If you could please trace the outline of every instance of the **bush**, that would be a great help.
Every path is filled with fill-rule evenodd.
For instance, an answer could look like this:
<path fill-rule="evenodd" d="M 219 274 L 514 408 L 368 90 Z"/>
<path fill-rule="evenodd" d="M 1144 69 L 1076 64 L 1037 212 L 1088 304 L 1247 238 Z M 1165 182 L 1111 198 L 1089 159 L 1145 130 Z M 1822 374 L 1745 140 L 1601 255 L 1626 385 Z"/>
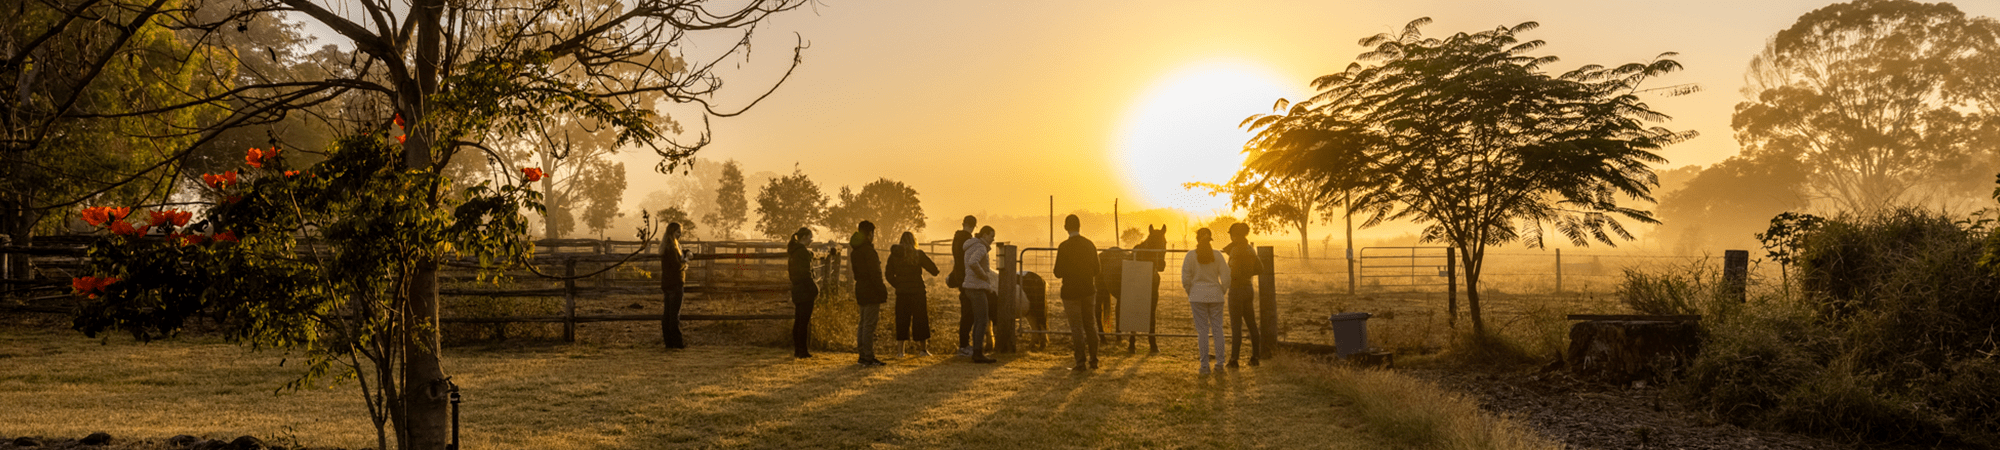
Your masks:
<path fill-rule="evenodd" d="M 1637 313 L 1653 315 L 1685 315 L 1700 314 L 1705 305 L 1713 301 L 1719 291 L 1717 287 L 1719 275 L 1716 265 L 1710 259 L 1704 258 L 1682 267 L 1674 266 L 1661 270 L 1652 271 L 1630 268 L 1623 270 L 1623 279 L 1619 282 L 1616 293 L 1620 301 Z"/>
<path fill-rule="evenodd" d="M 1676 387 L 1683 397 L 1735 423 L 1838 435 L 1876 442 L 2000 444 L 2000 370 L 1993 338 L 2000 322 L 2000 283 L 1978 265 L 1989 233 L 1980 222 L 1953 219 L 1940 213 L 1904 208 L 1865 216 L 1841 216 L 1825 220 L 1797 215 L 1781 216 L 1764 238 L 1779 261 L 1794 263 L 1800 289 L 1796 295 L 1762 294 L 1742 308 L 1711 309 L 1704 321 L 1707 346 Z M 1697 287 L 1667 286 L 1694 292 Z"/>

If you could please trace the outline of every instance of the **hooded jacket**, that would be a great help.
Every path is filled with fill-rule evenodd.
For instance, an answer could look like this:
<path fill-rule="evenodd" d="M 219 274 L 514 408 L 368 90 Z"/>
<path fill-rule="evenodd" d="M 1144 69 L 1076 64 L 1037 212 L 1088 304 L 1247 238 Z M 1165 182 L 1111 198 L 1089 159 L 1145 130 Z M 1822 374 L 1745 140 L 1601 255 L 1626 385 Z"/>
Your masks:
<path fill-rule="evenodd" d="M 883 277 L 881 261 L 871 239 L 863 233 L 857 232 L 850 237 L 850 261 L 855 282 L 855 298 L 858 304 L 878 304 L 886 302 L 888 293 Z"/>
<path fill-rule="evenodd" d="M 922 276 L 927 272 L 933 276 L 941 272 L 932 259 L 923 251 L 913 248 L 906 248 L 898 244 L 893 246 L 885 268 L 884 274 L 888 284 L 896 290 L 898 295 L 924 295 L 927 290 Z"/>

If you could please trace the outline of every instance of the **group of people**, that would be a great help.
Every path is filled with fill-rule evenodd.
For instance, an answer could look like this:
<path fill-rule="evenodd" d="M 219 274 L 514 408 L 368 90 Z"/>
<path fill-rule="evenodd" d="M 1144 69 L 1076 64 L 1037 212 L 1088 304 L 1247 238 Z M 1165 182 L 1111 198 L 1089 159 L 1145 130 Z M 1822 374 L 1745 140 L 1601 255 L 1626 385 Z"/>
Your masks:
<path fill-rule="evenodd" d="M 1196 230 L 1197 247 L 1189 252 L 1181 267 L 1181 284 L 1189 299 L 1200 355 L 1199 370 L 1203 375 L 1223 366 L 1223 355 L 1229 355 L 1226 367 L 1237 367 L 1240 360 L 1244 325 L 1257 334 L 1252 277 L 1265 271 L 1247 239 L 1248 227 L 1239 223 L 1229 228 L 1230 244 L 1214 249 L 1210 229 Z M 928 341 L 932 335 L 925 278 L 942 272 L 935 261 L 918 247 L 914 234 L 904 231 L 884 262 L 874 246 L 875 224 L 862 220 L 848 240 L 855 299 L 858 305 L 857 344 L 858 363 L 869 366 L 886 365 L 873 352 L 882 307 L 894 292 L 894 328 L 900 356 L 910 354 L 912 343 L 919 356 L 930 356 Z M 1080 235 L 1080 218 L 1070 214 L 1063 225 L 1069 236 L 1058 248 L 1052 275 L 1061 280 L 1060 296 L 1069 324 L 1074 362 L 1070 370 L 1083 371 L 1099 368 L 1098 346 L 1104 342 L 1101 314 L 1119 282 L 1113 277 L 1126 254 L 1114 248 L 1100 253 L 1094 242 Z M 992 254 L 996 232 L 991 226 L 977 228 L 977 218 L 966 215 L 962 228 L 954 233 L 947 285 L 958 290 L 961 312 L 957 334 L 958 354 L 976 363 L 991 363 L 992 312 L 999 299 L 1000 278 L 994 268 Z M 799 228 L 787 244 L 787 268 L 795 314 L 792 334 L 795 358 L 809 358 L 812 313 L 820 292 L 813 273 L 812 229 Z M 674 273 L 685 264 L 677 248 L 663 253 L 664 269 Z M 669 348 L 685 348 L 677 326 L 667 326 L 665 340 Z M 663 283 L 672 304 L 678 299 L 679 277 Z M 1225 352 L 1222 339 L 1224 326 L 1230 327 L 1234 347 Z M 669 225 L 667 245 L 677 246 L 678 225 Z M 1263 344 L 1253 337 L 1250 365 L 1257 365 L 1256 349 Z M 1152 281 L 1157 292 L 1157 274 Z"/>

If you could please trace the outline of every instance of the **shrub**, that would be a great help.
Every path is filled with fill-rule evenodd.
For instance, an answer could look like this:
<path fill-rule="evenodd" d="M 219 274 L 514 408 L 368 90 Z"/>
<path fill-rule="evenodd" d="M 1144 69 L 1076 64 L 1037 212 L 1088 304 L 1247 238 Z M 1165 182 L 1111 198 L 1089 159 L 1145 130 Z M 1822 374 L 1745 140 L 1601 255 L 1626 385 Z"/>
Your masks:
<path fill-rule="evenodd" d="M 1828 219 L 1789 214 L 1773 221 L 1771 232 L 1762 236 L 1778 261 L 1794 264 L 1800 287 L 1796 295 L 1761 294 L 1744 307 L 1710 311 L 1704 322 L 1708 345 L 1676 387 L 1682 396 L 1732 422 L 1838 435 L 1879 442 L 2000 444 L 2000 371 L 1993 337 L 2000 321 L 2000 282 L 1978 265 L 1989 232 L 1980 221 L 1952 219 L 1944 214 L 1914 209 L 1896 209 L 1863 216 L 1845 215 Z"/>
<path fill-rule="evenodd" d="M 1707 257 L 1684 266 L 1671 266 L 1663 270 L 1624 269 L 1622 278 L 1615 293 L 1623 304 L 1640 314 L 1663 315 L 1683 315 L 1700 314 L 1703 306 L 1715 298 L 1719 274 L 1715 264 Z"/>

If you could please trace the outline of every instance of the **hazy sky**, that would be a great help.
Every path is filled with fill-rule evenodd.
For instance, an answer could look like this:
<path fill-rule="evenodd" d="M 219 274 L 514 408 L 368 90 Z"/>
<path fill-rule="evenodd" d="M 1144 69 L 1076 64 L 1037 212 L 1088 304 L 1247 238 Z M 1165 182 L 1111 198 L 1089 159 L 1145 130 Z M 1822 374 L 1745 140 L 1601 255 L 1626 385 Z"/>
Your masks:
<path fill-rule="evenodd" d="M 885 177 L 913 185 L 933 220 L 968 214 L 1039 214 L 1055 194 L 1058 213 L 1079 209 L 1107 210 L 1117 197 L 1126 211 L 1164 205 L 1161 176 L 1133 175 L 1134 160 L 1158 160 L 1146 174 L 1171 169 L 1226 178 L 1241 139 L 1220 144 L 1175 134 L 1204 126 L 1227 133 L 1243 116 L 1266 111 L 1277 95 L 1302 98 L 1312 77 L 1339 71 L 1363 50 L 1356 41 L 1427 15 L 1436 21 L 1424 30 L 1434 37 L 1534 20 L 1543 26 L 1524 35 L 1550 43 L 1538 53 L 1562 57 L 1555 69 L 1645 61 L 1670 50 L 1686 68 L 1652 86 L 1697 82 L 1705 91 L 1681 97 L 1648 99 L 1657 109 L 1675 117 L 1666 127 L 1698 130 L 1702 137 L 1666 150 L 1671 167 L 1713 163 L 1738 152 L 1728 124 L 1733 105 L 1740 101 L 1743 69 L 1769 36 L 1827 1 L 1788 0 L 1312 1 L 1208 2 L 1166 1 L 825 1 L 777 18 L 763 28 L 750 64 L 730 82 L 744 93 L 768 83 L 788 58 L 794 33 L 810 42 L 801 69 L 769 99 L 745 115 L 712 121 L 715 141 L 701 156 L 742 161 L 747 171 L 790 172 L 794 163 L 830 192 Z M 632 169 L 631 202 L 656 188 L 650 152 L 627 153 Z M 1959 3 L 1970 15 L 2000 15 L 2000 1 Z M 1192 152 L 1221 155 L 1223 163 L 1188 155 Z"/>

